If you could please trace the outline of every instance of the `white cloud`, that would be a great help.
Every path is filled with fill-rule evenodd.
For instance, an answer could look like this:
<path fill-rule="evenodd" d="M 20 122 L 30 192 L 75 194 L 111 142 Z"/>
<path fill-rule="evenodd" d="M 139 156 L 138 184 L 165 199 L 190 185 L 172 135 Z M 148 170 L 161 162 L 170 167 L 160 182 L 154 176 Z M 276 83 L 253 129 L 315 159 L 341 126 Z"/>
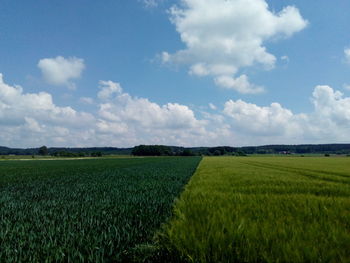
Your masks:
<path fill-rule="evenodd" d="M 219 86 L 224 88 L 236 90 L 238 92 L 244 94 L 256 94 L 264 92 L 264 88 L 251 83 L 250 83 L 248 78 L 246 75 L 242 75 L 235 79 L 235 78 L 228 76 L 223 76 L 225 75 L 215 78 L 215 84 Z"/>
<path fill-rule="evenodd" d="M 311 100 L 314 106 L 314 111 L 310 113 L 294 114 L 291 110 L 284 108 L 278 103 L 273 103 L 269 106 L 263 107 L 245 102 L 241 100 L 234 101 L 230 100 L 226 102 L 223 113 L 229 118 L 227 120 L 230 124 L 232 129 L 236 131 L 241 137 L 241 142 L 249 142 L 245 144 L 265 144 L 282 143 L 286 144 L 299 143 L 323 143 L 348 142 L 348 135 L 350 131 L 350 98 L 345 98 L 341 92 L 335 91 L 330 86 L 316 86 L 312 95 Z"/>
<path fill-rule="evenodd" d="M 41 126 L 35 119 L 28 117 L 24 117 L 25 121 L 25 124 L 30 131 L 39 132 L 43 132 L 43 128 L 45 127 L 41 127 Z"/>
<path fill-rule="evenodd" d="M 350 134 L 350 98 L 328 86 L 316 86 L 311 98 L 314 108 L 313 112 L 297 114 L 275 102 L 267 106 L 261 106 L 240 100 L 230 100 L 225 103 L 223 111 L 218 110 L 215 105 L 209 104 L 211 112 L 196 113 L 188 106 L 177 103 L 168 103 L 160 105 L 145 98 L 134 97 L 123 91 L 120 85 L 112 81 L 101 81 L 98 91 L 99 97 L 94 103 L 99 107 L 96 112 L 88 113 L 76 110 L 71 107 L 61 107 L 55 104 L 51 95 L 45 92 L 33 93 L 25 93 L 22 87 L 6 85 L 0 73 L 0 145 L 19 147 L 31 147 L 43 145 L 54 146 L 105 146 L 128 147 L 140 144 L 158 144 L 194 146 L 230 145 L 234 146 L 282 143 L 323 143 L 348 142 L 348 134 Z"/>
<path fill-rule="evenodd" d="M 278 103 L 273 103 L 267 107 L 261 107 L 254 104 L 247 103 L 241 100 L 234 101 L 230 100 L 225 103 L 224 114 L 233 120 L 233 125 L 238 129 L 245 133 L 256 136 L 288 136 L 297 135 L 301 130 L 300 121 L 304 116 L 296 116 L 289 110 L 284 108 Z"/>
<path fill-rule="evenodd" d="M 143 1 L 146 7 L 155 7 L 159 4 L 155 1 L 157 0 L 145 0 Z"/>
<path fill-rule="evenodd" d="M 115 83 L 111 81 L 100 81 L 100 85 L 99 88 L 101 89 L 98 93 L 98 98 L 102 100 L 107 100 L 111 98 L 114 94 L 120 94 L 122 91 L 122 89 L 119 83 Z"/>
<path fill-rule="evenodd" d="M 106 99 L 102 99 L 98 113 L 99 121 L 98 123 L 99 131 L 104 133 L 105 138 L 112 142 L 121 142 L 128 145 L 136 145 L 141 143 L 152 144 L 185 145 L 203 145 L 217 143 L 224 138 L 223 134 L 228 134 L 232 135 L 226 126 L 218 127 L 216 125 L 210 126 L 215 122 L 204 119 L 198 119 L 192 110 L 187 106 L 176 103 L 168 103 L 164 105 L 160 105 L 145 98 L 141 98 L 133 97 L 120 89 Z M 116 86 L 121 87 L 116 82 L 108 81 L 102 90 L 114 90 Z"/>
<path fill-rule="evenodd" d="M 153 8 L 157 7 L 160 3 L 164 1 L 165 0 L 138 0 L 141 1 L 143 3 L 146 8 Z"/>
<path fill-rule="evenodd" d="M 194 115 L 193 111 L 186 106 L 175 103 L 169 103 L 161 106 L 144 98 L 134 98 L 128 94 L 123 92 L 119 84 L 111 81 L 107 81 L 102 83 L 105 84 L 99 94 L 102 92 L 108 92 L 108 96 L 100 96 L 98 97 L 104 101 L 100 106 L 99 115 L 106 120 L 111 121 L 118 121 L 128 123 L 129 126 L 134 123 L 139 129 L 184 129 L 199 128 L 203 122 L 197 120 Z M 116 92 L 109 92 L 111 90 Z M 114 93 L 115 96 L 111 96 Z"/>
<path fill-rule="evenodd" d="M 200 145 L 218 139 L 219 128 L 217 133 L 208 130 L 208 121 L 197 119 L 194 113 L 189 107 L 176 103 L 168 103 L 164 105 L 159 105 L 144 98 L 137 98 L 123 92 L 119 84 L 111 81 L 101 81 L 98 93 L 98 103 L 99 111 L 92 114 L 77 111 L 70 107 L 60 107 L 54 104 L 52 97 L 49 93 L 44 92 L 34 93 L 25 93 L 21 87 L 6 85 L 0 73 L 0 125 L 1 129 L 0 138 L 0 145 L 23 147 L 31 147 L 43 145 L 54 146 L 116 146 L 123 147 L 144 143 L 182 145 Z M 91 101 L 84 99 L 83 101 Z"/>
<path fill-rule="evenodd" d="M 350 91 L 350 84 L 345 83 L 344 85 L 343 83 L 343 89 L 348 90 Z"/>
<path fill-rule="evenodd" d="M 202 76 L 213 75 L 224 75 L 222 74 L 229 75 L 233 74 L 236 72 L 236 68 L 232 66 L 223 64 L 209 65 L 207 65 L 203 63 L 198 63 L 191 66 L 190 69 L 189 73 L 192 75 Z"/>
<path fill-rule="evenodd" d="M 209 0 L 205 1 L 191 0 L 181 0 L 181 6 L 174 6 L 170 9 L 171 21 L 176 27 L 186 48 L 173 54 L 165 52 L 162 53 L 163 62 L 190 65 L 189 73 L 200 76 L 211 75 L 215 77 L 228 77 L 235 79 L 234 75 L 242 68 L 259 64 L 268 69 L 273 68 L 276 60 L 275 56 L 269 53 L 264 45 L 265 41 L 282 37 L 289 37 L 295 33 L 305 28 L 308 22 L 302 18 L 297 8 L 288 6 L 278 13 L 274 13 L 269 10 L 265 0 Z"/>
<path fill-rule="evenodd" d="M 60 86 L 66 86 L 71 89 L 75 89 L 75 85 L 72 80 L 80 78 L 82 72 L 85 68 L 84 60 L 76 57 L 65 58 L 61 56 L 57 56 L 56 58 L 47 58 L 41 59 L 38 63 L 38 67 L 39 67 L 46 82 L 53 85 Z"/>
<path fill-rule="evenodd" d="M 212 103 L 210 103 L 208 104 L 210 109 L 212 110 L 216 110 L 218 108 Z"/>
<path fill-rule="evenodd" d="M 78 112 L 70 107 L 60 107 L 54 104 L 52 97 L 49 93 L 44 92 L 34 93 L 24 93 L 22 87 L 18 86 L 10 86 L 4 82 L 2 74 L 0 74 L 0 124 L 2 133 L 0 136 L 0 144 L 11 145 L 18 143 L 23 145 L 32 146 L 37 142 L 44 141 L 50 141 L 51 144 L 54 144 L 56 140 L 60 140 L 60 136 L 55 133 L 54 127 L 62 127 L 70 130 L 71 137 L 62 138 L 65 142 L 75 144 L 74 140 L 78 138 L 83 139 L 79 136 L 84 131 L 90 128 L 90 124 L 95 122 L 95 117 L 91 114 L 83 112 Z M 75 133 L 76 138 L 73 138 Z"/>
<path fill-rule="evenodd" d="M 161 60 L 165 63 L 166 63 L 170 62 L 171 56 L 169 53 L 164 51 L 165 52 L 162 52 L 161 56 Z"/>
<path fill-rule="evenodd" d="M 345 58 L 347 63 L 350 63 L 350 48 L 345 48 L 344 51 Z"/>
<path fill-rule="evenodd" d="M 283 57 L 282 55 L 280 59 L 285 62 L 288 63 L 290 60 L 288 56 L 284 55 Z"/>
<path fill-rule="evenodd" d="M 331 122 L 333 127 L 345 126 L 349 126 L 350 122 L 350 98 L 343 98 L 343 94 L 338 91 L 334 91 L 331 87 L 327 86 L 317 86 L 314 91 L 312 100 L 315 107 L 315 111 L 317 115 L 319 121 L 324 120 Z"/>

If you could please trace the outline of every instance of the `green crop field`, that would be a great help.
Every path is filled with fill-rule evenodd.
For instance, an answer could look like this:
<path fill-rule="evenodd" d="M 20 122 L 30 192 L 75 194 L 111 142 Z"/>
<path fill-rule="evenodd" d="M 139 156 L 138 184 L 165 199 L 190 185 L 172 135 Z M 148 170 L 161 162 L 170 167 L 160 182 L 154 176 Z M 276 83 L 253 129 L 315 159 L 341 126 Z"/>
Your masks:
<path fill-rule="evenodd" d="M 29 160 L 0 162 L 0 262 L 171 262 L 350 262 L 350 159 L 345 157 L 336 158 L 316 157 L 205 157 L 173 208 L 174 201 L 197 168 L 201 157 L 150 157 L 145 158 L 115 158 L 68 160 Z"/>
<path fill-rule="evenodd" d="M 148 244 L 152 244 L 154 233 L 171 214 L 171 210 L 174 199 L 178 195 L 195 170 L 200 160 L 200 157 L 174 158 L 143 158 L 36 161 L 0 161 L 0 262 L 108 262 L 127 261 L 132 259 L 146 249 Z"/>
<path fill-rule="evenodd" d="M 159 240 L 168 251 L 173 254 L 174 261 L 180 259 L 191 262 L 350 262 L 350 158 L 300 158 L 287 157 L 283 158 L 263 157 L 209 157 L 203 159 L 196 172 L 176 203 L 173 217 L 162 229 L 159 235 Z"/>

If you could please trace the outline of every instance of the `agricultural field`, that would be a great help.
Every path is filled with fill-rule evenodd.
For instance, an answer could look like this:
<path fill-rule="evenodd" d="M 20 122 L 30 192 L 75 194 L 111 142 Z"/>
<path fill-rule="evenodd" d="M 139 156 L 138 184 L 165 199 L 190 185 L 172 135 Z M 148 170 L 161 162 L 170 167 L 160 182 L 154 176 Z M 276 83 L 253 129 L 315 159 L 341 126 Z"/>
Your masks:
<path fill-rule="evenodd" d="M 158 239 L 172 255 L 173 261 L 204 262 L 350 262 L 350 159 L 346 157 L 341 158 L 259 157 L 206 157 L 201 162 L 196 172 L 175 204 L 174 215 L 163 227 Z"/>
<path fill-rule="evenodd" d="M 167 158 L 160 157 L 156 158 L 137 158 L 66 160 L 40 160 L 0 161 L 0 262 L 116 262 L 133 260 L 138 261 L 152 248 L 154 234 L 171 214 L 174 199 L 178 196 L 200 162 L 201 157 L 179 157 Z"/>

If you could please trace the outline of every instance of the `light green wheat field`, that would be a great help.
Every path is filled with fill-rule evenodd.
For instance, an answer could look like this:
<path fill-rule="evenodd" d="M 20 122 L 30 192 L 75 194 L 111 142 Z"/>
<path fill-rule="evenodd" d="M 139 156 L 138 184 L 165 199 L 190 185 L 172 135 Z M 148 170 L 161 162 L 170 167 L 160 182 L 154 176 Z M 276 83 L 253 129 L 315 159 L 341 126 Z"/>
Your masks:
<path fill-rule="evenodd" d="M 160 238 L 170 251 L 176 251 L 186 260 L 192 262 L 350 262 L 350 158 L 313 158 L 235 157 L 209 157 L 203 159 L 191 180 L 175 205 L 174 216 L 164 228 Z"/>

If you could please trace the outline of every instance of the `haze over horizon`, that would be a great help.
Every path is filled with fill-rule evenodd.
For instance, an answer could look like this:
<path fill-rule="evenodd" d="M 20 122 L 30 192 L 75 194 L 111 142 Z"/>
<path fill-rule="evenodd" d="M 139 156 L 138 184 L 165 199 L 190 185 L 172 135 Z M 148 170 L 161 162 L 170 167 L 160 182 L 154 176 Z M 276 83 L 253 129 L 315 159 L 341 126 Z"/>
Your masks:
<path fill-rule="evenodd" d="M 170 0 L 94 1 L 90 0 L 16 1 L 0 1 L 0 146 L 25 148 L 46 145 L 50 147 L 91 147 L 95 146 L 130 147 L 141 144 L 158 144 L 190 147 L 227 145 L 236 146 L 283 144 L 304 144 L 349 143 L 350 125 L 350 21 L 350 1 L 341 0 L 331 1 L 322 0 L 315 2 L 296 0 Z"/>

